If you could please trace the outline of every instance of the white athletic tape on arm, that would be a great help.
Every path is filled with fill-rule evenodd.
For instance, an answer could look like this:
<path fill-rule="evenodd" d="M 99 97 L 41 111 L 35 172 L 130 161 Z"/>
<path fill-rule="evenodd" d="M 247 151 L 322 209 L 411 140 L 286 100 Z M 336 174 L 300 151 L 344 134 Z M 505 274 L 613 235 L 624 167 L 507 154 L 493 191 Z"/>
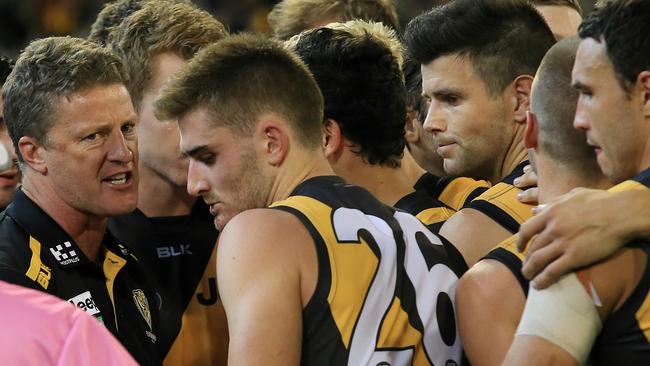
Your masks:
<path fill-rule="evenodd" d="M 575 273 L 571 273 L 550 287 L 544 290 L 536 290 L 531 286 L 522 318 L 515 335 L 533 335 L 541 337 L 561 347 L 575 358 L 581 364 L 585 363 L 594 342 L 602 327 L 602 323 L 593 301 L 579 281 Z"/>

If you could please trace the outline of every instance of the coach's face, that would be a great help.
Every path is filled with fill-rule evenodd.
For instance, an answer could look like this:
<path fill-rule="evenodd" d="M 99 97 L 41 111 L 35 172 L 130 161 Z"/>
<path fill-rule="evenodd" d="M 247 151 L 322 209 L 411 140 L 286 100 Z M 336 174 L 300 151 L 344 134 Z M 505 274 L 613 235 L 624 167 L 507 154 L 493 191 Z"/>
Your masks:
<path fill-rule="evenodd" d="M 203 108 L 198 108 L 179 118 L 181 138 L 181 149 L 189 158 L 189 165 L 187 189 L 190 194 L 202 197 L 209 207 L 217 229 L 222 230 L 229 221 L 240 212 L 248 209 L 265 207 L 269 196 L 271 180 L 265 175 L 255 151 L 254 137 L 244 137 L 226 127 L 219 126 L 215 121 L 215 117 Z"/>
<path fill-rule="evenodd" d="M 482 79 L 477 75 L 468 57 L 457 55 L 450 55 L 440 57 L 427 64 L 422 65 L 423 93 L 430 103 L 424 125 L 426 130 L 433 133 L 433 140 L 437 152 L 443 159 L 444 170 L 447 174 L 455 176 L 468 176 L 476 178 L 489 178 L 493 176 L 497 165 L 504 157 L 514 133 L 514 125 L 512 113 L 508 113 L 504 97 L 500 96 L 493 97 L 489 95 Z"/>
<path fill-rule="evenodd" d="M 594 148 L 598 163 L 605 175 L 615 183 L 629 179 L 648 166 L 643 166 L 644 151 L 650 146 L 646 147 L 650 129 L 643 116 L 644 98 L 637 85 L 633 85 L 629 93 L 624 90 L 616 76 L 614 68 L 607 54 L 605 43 L 588 38 L 581 42 L 577 53 L 572 76 L 573 84 L 580 92 L 575 116 L 574 126 L 585 130 L 588 144 Z"/>
<path fill-rule="evenodd" d="M 128 92 L 122 84 L 110 84 L 95 87 L 60 98 L 57 104 L 55 121 L 47 133 L 46 140 L 39 148 L 44 165 L 41 172 L 49 183 L 59 200 L 77 211 L 93 216 L 104 217 L 125 214 L 135 209 L 137 202 L 138 175 L 137 170 L 137 140 L 135 130 L 137 118 Z"/>

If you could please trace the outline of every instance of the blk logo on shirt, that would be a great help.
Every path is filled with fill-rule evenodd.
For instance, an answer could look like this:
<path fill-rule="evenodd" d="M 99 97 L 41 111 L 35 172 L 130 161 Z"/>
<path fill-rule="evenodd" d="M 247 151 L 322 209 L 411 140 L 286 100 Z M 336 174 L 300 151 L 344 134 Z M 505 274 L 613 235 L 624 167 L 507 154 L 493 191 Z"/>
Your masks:
<path fill-rule="evenodd" d="M 166 258 L 175 257 L 183 255 L 191 255 L 193 254 L 190 249 L 191 244 L 181 244 L 179 245 L 175 245 L 163 247 L 157 247 L 156 250 L 158 258 Z"/>

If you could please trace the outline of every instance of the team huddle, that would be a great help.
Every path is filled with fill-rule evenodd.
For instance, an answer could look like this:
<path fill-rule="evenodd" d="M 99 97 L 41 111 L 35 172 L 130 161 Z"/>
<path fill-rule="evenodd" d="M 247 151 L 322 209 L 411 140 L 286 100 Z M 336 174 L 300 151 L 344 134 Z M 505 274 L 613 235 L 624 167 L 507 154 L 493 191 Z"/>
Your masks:
<path fill-rule="evenodd" d="M 267 16 L 274 35 L 231 34 L 218 19 L 185 0 L 114 0 L 101 10 L 88 38 L 52 37 L 32 41 L 13 64 L 2 57 L 2 124 L 0 138 L 15 160 L 0 176 L 0 303 L 3 309 L 2 364 L 195 365 L 650 365 L 650 190 L 650 2 L 643 0 L 604 0 L 584 19 L 575 0 L 443 0 L 401 28 L 391 0 L 281 0 Z"/>

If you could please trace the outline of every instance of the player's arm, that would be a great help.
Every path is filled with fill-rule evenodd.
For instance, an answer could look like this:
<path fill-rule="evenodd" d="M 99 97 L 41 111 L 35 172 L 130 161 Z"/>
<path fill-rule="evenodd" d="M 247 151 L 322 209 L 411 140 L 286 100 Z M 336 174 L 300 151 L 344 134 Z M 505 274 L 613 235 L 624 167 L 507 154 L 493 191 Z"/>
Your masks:
<path fill-rule="evenodd" d="M 495 260 L 485 259 L 479 262 L 463 275 L 458 284 L 456 295 L 456 307 L 458 315 L 459 332 L 465 352 L 472 365 L 477 366 L 501 365 L 512 342 L 524 307 L 525 301 L 524 293 L 512 272 L 501 263 Z"/>
<path fill-rule="evenodd" d="M 479 211 L 471 208 L 464 208 L 456 213 L 448 220 L 444 224 L 440 230 L 440 235 L 447 239 L 460 251 L 469 267 L 473 265 L 496 245 L 511 236 L 512 234 L 507 230 L 487 216 Z"/>
<path fill-rule="evenodd" d="M 560 276 L 574 269 L 595 263 L 609 256 L 632 239 L 650 239 L 650 195 L 650 190 L 630 190 L 615 192 L 585 189 L 576 189 L 547 206 L 535 216 L 521 226 L 519 244 L 520 248 L 529 245 L 529 256 L 523 267 L 523 273 L 527 278 L 531 278 L 533 287 L 544 288 L 556 281 Z"/>
<path fill-rule="evenodd" d="M 299 365 L 301 355 L 303 294 L 304 286 L 300 283 L 311 276 L 307 273 L 301 274 L 306 263 L 313 260 L 313 271 L 316 272 L 315 249 L 311 238 L 302 224 L 289 213 L 268 209 L 257 209 L 243 212 L 231 220 L 220 235 L 217 259 L 217 275 L 219 288 L 228 321 L 230 340 L 228 365 Z"/>
<path fill-rule="evenodd" d="M 530 289 L 524 312 L 514 341 L 503 365 L 577 365 L 585 362 L 600 331 L 603 319 L 609 314 L 619 308 L 634 290 L 645 268 L 646 255 L 635 255 L 636 249 L 625 249 L 606 261 L 582 271 L 564 276 L 557 282 L 543 290 Z"/>
<path fill-rule="evenodd" d="M 540 366 L 575 366 L 579 365 L 578 361 L 560 346 L 541 337 L 535 336 L 517 336 L 512 345 L 502 366 L 517 366 L 521 365 Z"/>

